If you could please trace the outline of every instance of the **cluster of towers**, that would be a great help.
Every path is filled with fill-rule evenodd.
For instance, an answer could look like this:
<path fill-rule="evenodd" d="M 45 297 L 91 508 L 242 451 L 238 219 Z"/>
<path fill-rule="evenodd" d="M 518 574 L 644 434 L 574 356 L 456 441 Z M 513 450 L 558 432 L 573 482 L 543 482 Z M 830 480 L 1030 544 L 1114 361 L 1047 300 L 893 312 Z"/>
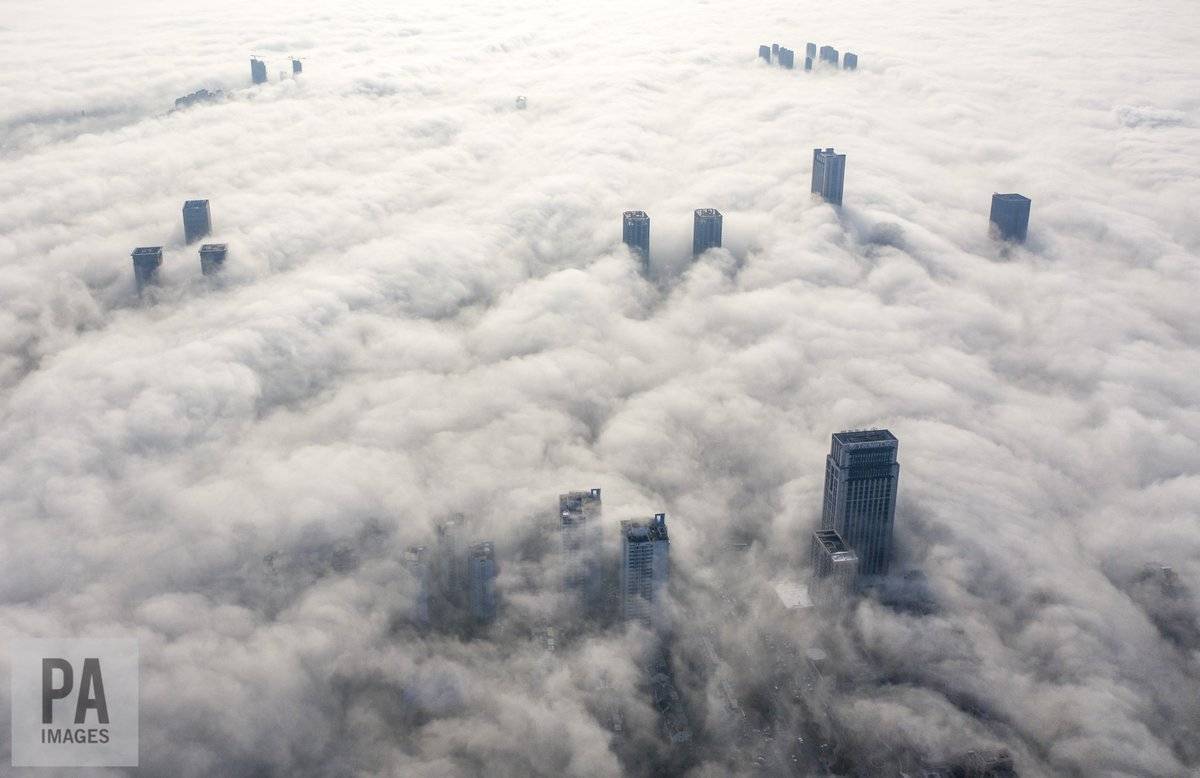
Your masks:
<path fill-rule="evenodd" d="M 163 246 L 145 246 L 136 248 L 131 252 L 135 281 L 139 295 L 147 286 L 157 283 L 159 270 L 163 261 Z M 182 209 L 185 243 L 190 245 L 211 234 L 212 228 L 209 200 L 187 200 Z M 199 251 L 202 275 L 214 275 L 223 267 L 227 253 L 227 245 L 223 243 L 211 243 L 202 245 Z"/>
<path fill-rule="evenodd" d="M 816 44 L 809 42 L 806 46 L 805 56 L 803 64 L 805 71 L 812 71 L 815 62 L 828 64 L 835 68 L 839 66 L 839 51 L 831 46 L 822 46 L 818 49 Z M 759 45 L 758 56 L 768 63 L 774 63 L 786 69 L 795 69 L 795 52 L 774 42 L 771 46 Z M 858 62 L 857 54 L 847 52 L 842 59 L 841 67 L 845 70 L 856 70 Z"/>
<path fill-rule="evenodd" d="M 702 208 L 694 210 L 693 237 L 693 255 L 697 256 L 712 248 L 722 247 L 722 236 L 723 216 L 716 208 Z M 622 241 L 640 256 L 644 269 L 648 270 L 650 253 L 650 217 L 643 211 L 623 211 L 622 222 Z"/>
<path fill-rule="evenodd" d="M 267 67 L 266 62 L 256 55 L 252 55 L 250 61 L 252 83 L 256 85 L 268 82 Z M 303 66 L 300 59 L 293 57 L 291 59 L 291 72 L 294 77 L 300 75 L 303 71 Z"/>
<path fill-rule="evenodd" d="M 418 586 L 414 604 L 413 620 L 426 627 L 432 622 L 447 623 L 464 614 L 476 625 L 485 625 L 494 621 L 497 613 L 496 579 L 499 571 L 494 542 L 489 540 L 467 543 L 464 517 L 458 515 L 437 525 L 437 546 L 432 551 L 425 546 L 413 546 L 406 550 L 404 565 L 415 578 Z"/>

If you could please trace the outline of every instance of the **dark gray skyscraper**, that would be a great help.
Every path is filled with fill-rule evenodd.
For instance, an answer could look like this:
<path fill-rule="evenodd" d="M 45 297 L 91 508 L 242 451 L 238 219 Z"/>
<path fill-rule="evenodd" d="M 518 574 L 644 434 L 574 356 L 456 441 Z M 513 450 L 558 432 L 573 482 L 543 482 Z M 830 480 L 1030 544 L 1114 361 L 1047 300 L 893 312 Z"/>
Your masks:
<path fill-rule="evenodd" d="M 637 619 L 648 625 L 662 623 L 664 615 L 661 604 L 661 595 L 667 584 L 669 573 L 669 541 L 664 514 L 658 513 L 649 522 L 621 521 L 621 535 L 622 551 L 620 580 L 621 615 L 624 620 Z"/>
<path fill-rule="evenodd" d="M 212 275 L 220 271 L 223 267 L 227 253 L 227 244 L 205 244 L 201 246 L 200 251 L 201 269 L 203 275 Z"/>
<path fill-rule="evenodd" d="M 498 571 L 495 558 L 494 545 L 490 540 L 474 544 L 469 548 L 468 563 L 468 595 L 470 611 L 473 619 L 481 623 L 488 623 L 494 620 L 496 615 L 496 598 L 495 583 Z"/>
<path fill-rule="evenodd" d="M 829 203 L 840 206 L 842 204 L 846 156 L 845 154 L 836 154 L 833 148 L 828 148 L 824 150 L 818 148 L 813 150 L 813 162 L 811 192 L 822 196 Z"/>
<path fill-rule="evenodd" d="M 267 81 L 266 63 L 253 56 L 250 61 L 252 80 L 253 84 L 261 84 Z"/>
<path fill-rule="evenodd" d="M 817 55 L 817 48 L 815 43 L 810 42 L 806 44 L 806 57 L 816 59 Z"/>
<path fill-rule="evenodd" d="M 776 42 L 771 45 L 771 51 L 772 55 L 777 55 L 780 47 Z"/>
<path fill-rule="evenodd" d="M 886 429 L 837 433 L 832 436 L 831 452 L 827 458 L 821 530 L 834 530 L 849 549 L 858 554 L 860 575 L 882 575 L 887 574 L 892 554 L 893 530 L 899 470 L 897 459 L 898 440 Z"/>
<path fill-rule="evenodd" d="M 162 264 L 162 246 L 135 248 L 132 254 L 135 282 L 139 293 L 148 285 L 156 283 L 159 269 Z"/>
<path fill-rule="evenodd" d="M 193 243 L 211 234 L 212 227 L 208 200 L 190 200 L 185 202 L 182 210 L 185 238 L 187 244 Z"/>
<path fill-rule="evenodd" d="M 843 68 L 846 70 L 856 70 L 858 62 L 857 54 L 847 52 L 843 58 Z"/>
<path fill-rule="evenodd" d="M 693 255 L 698 256 L 709 249 L 722 247 L 722 214 L 714 208 L 702 208 L 695 210 L 694 216 Z"/>
<path fill-rule="evenodd" d="M 302 63 L 298 58 L 291 58 L 292 72 L 294 76 L 302 73 L 303 69 Z"/>
<path fill-rule="evenodd" d="M 835 67 L 838 65 L 839 53 L 835 48 L 826 45 L 821 47 L 819 51 L 819 57 L 821 61 L 830 63 Z"/>
<path fill-rule="evenodd" d="M 1021 242 L 1026 240 L 1031 203 L 1030 199 L 1022 195 L 1014 193 L 1001 194 L 995 192 L 992 197 L 990 216 L 991 231 L 993 235 L 1005 240 Z"/>
<path fill-rule="evenodd" d="M 786 69 L 794 69 L 794 51 L 787 48 L 781 47 L 779 51 L 779 64 Z"/>
<path fill-rule="evenodd" d="M 640 254 L 644 269 L 648 269 L 649 265 L 650 231 L 650 219 L 644 211 L 624 211 L 623 216 L 623 242 L 633 250 Z"/>
<path fill-rule="evenodd" d="M 769 63 L 771 60 L 772 51 L 770 46 L 764 45 L 760 45 L 758 51 L 758 56 L 762 59 Z"/>
<path fill-rule="evenodd" d="M 818 530 L 813 536 L 810 557 L 813 570 L 813 584 L 810 591 L 813 600 L 822 604 L 833 602 L 843 597 L 853 589 L 858 572 L 859 562 L 858 556 L 848 547 L 835 530 Z"/>

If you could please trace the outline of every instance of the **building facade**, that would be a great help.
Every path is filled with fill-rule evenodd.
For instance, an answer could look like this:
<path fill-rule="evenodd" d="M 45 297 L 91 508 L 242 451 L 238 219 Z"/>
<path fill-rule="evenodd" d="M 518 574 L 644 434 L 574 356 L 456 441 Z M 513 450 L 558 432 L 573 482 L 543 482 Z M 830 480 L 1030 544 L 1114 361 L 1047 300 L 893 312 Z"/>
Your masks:
<path fill-rule="evenodd" d="M 833 434 L 831 451 L 827 458 L 821 530 L 834 530 L 849 550 L 857 554 L 859 576 L 887 575 L 893 552 L 893 531 L 899 472 L 897 439 L 887 430 L 852 431 Z"/>
<path fill-rule="evenodd" d="M 819 48 L 819 58 L 821 62 L 826 62 L 836 67 L 838 66 L 839 56 L 839 51 L 831 46 L 826 45 Z"/>
<path fill-rule="evenodd" d="M 632 210 L 623 212 L 622 224 L 623 234 L 623 242 L 640 255 L 644 270 L 648 268 L 650 252 L 650 219 L 646 212 L 638 210 Z"/>
<path fill-rule="evenodd" d="M 843 69 L 848 70 L 857 70 L 858 58 L 856 54 L 847 52 L 843 57 Z"/>
<path fill-rule="evenodd" d="M 810 556 L 810 560 L 813 572 L 813 581 L 810 591 L 811 599 L 818 604 L 831 604 L 842 600 L 854 590 L 858 573 L 859 561 L 858 557 L 834 530 L 819 530 L 813 534 Z"/>
<path fill-rule="evenodd" d="M 994 193 L 992 197 L 990 216 L 990 228 L 993 235 L 1007 241 L 1024 242 L 1027 234 L 1031 203 L 1030 199 L 1022 195 L 1014 193 Z"/>
<path fill-rule="evenodd" d="M 253 56 L 250 61 L 252 80 L 253 84 L 261 84 L 267 82 L 267 73 L 265 61 L 260 60 Z"/>
<path fill-rule="evenodd" d="M 146 286 L 157 283 L 159 270 L 163 261 L 161 245 L 152 247 L 141 247 L 135 248 L 131 255 L 133 264 L 135 283 L 139 294 Z"/>
<path fill-rule="evenodd" d="M 203 275 L 212 275 L 217 273 L 223 268 L 227 254 L 227 244 L 206 244 L 202 245 L 199 252 L 201 263 L 201 270 Z"/>
<path fill-rule="evenodd" d="M 182 211 L 185 243 L 191 244 L 211 234 L 212 230 L 210 211 L 208 200 L 190 200 L 185 202 Z"/>
<path fill-rule="evenodd" d="M 588 609 L 598 607 L 602 592 L 602 500 L 600 487 L 584 491 L 574 491 L 559 495 L 559 524 L 562 552 L 562 583 L 564 592 L 577 595 Z"/>
<path fill-rule="evenodd" d="M 497 612 L 496 591 L 496 579 L 498 571 L 493 541 L 484 541 L 472 545 L 469 550 L 468 559 L 468 577 L 469 593 L 468 602 L 472 618 L 478 623 L 489 623 L 494 621 Z"/>
<path fill-rule="evenodd" d="M 664 513 L 658 513 L 648 522 L 627 520 L 621 522 L 621 546 L 620 589 L 621 617 L 626 620 L 637 620 L 648 626 L 657 626 L 665 623 L 663 597 L 669 578 L 669 540 Z"/>
<path fill-rule="evenodd" d="M 693 255 L 697 256 L 712 248 L 718 248 L 722 246 L 722 215 L 717 209 L 711 208 L 696 209 L 694 215 Z"/>
<path fill-rule="evenodd" d="M 813 159 L 811 192 L 820 195 L 825 201 L 838 206 L 842 205 L 844 184 L 846 154 L 836 154 L 833 148 L 822 149 L 816 148 L 813 152 Z"/>

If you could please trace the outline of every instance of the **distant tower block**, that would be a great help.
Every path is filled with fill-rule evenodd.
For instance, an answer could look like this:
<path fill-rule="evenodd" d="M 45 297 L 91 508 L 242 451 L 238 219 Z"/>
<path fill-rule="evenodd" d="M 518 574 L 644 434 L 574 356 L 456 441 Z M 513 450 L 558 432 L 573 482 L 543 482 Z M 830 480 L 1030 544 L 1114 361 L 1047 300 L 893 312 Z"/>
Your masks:
<path fill-rule="evenodd" d="M 813 164 L 811 192 L 819 195 L 828 202 L 838 206 L 842 205 L 846 154 L 836 154 L 833 148 L 828 148 L 824 150 L 818 148 L 813 150 Z"/>
<path fill-rule="evenodd" d="M 693 256 L 697 256 L 712 248 L 718 248 L 722 246 L 722 214 L 715 208 L 702 208 L 695 210 L 694 215 Z"/>
<path fill-rule="evenodd" d="M 769 63 L 771 60 L 772 53 L 770 47 L 766 45 L 760 45 L 758 51 L 758 56 L 762 59 Z"/>
<path fill-rule="evenodd" d="M 497 610 L 496 595 L 496 579 L 498 574 L 493 542 L 485 541 L 471 545 L 468 554 L 468 601 L 470 612 L 475 621 L 481 623 L 489 623 L 495 620 Z"/>
<path fill-rule="evenodd" d="M 203 275 L 212 275 L 217 273 L 223 268 L 227 254 L 227 244 L 204 244 L 200 250 L 201 269 Z"/>
<path fill-rule="evenodd" d="M 135 281 L 139 295 L 146 286 L 157 283 L 159 269 L 162 264 L 162 246 L 138 247 L 132 253 L 132 257 Z"/>
<path fill-rule="evenodd" d="M 787 69 L 794 69 L 794 51 L 790 49 L 781 47 L 779 51 L 779 62 L 781 66 Z"/>
<path fill-rule="evenodd" d="M 649 269 L 650 223 L 650 217 L 643 211 L 624 211 L 623 216 L 623 242 L 639 255 L 644 269 Z"/>
<path fill-rule="evenodd" d="M 836 67 L 838 66 L 839 58 L 839 52 L 834 48 L 830 46 L 821 46 L 819 53 L 821 62 L 827 62 Z"/>
<path fill-rule="evenodd" d="M 303 72 L 303 68 L 301 60 L 293 57 L 291 60 L 292 70 L 293 76 L 299 75 Z"/>
<path fill-rule="evenodd" d="M 843 58 L 843 70 L 857 70 L 858 58 L 856 54 L 847 52 Z"/>
<path fill-rule="evenodd" d="M 669 574 L 669 540 L 664 514 L 658 513 L 649 522 L 621 521 L 621 565 L 619 573 L 619 588 L 621 600 L 621 616 L 623 620 L 638 620 L 649 626 L 662 625 L 666 620 L 662 601 L 664 591 L 667 587 Z"/>
<path fill-rule="evenodd" d="M 810 42 L 806 44 L 806 57 L 814 59 L 818 58 L 817 57 L 817 47 L 815 43 Z"/>
<path fill-rule="evenodd" d="M 256 57 L 252 56 L 250 61 L 252 80 L 253 84 L 261 84 L 267 82 L 267 76 L 266 63 Z"/>
<path fill-rule="evenodd" d="M 772 56 L 777 55 L 780 47 L 778 43 L 773 43 L 771 46 L 771 52 Z"/>
<path fill-rule="evenodd" d="M 1026 240 L 1031 204 L 1031 200 L 1023 195 L 1012 193 L 1003 194 L 993 193 L 990 215 L 990 230 L 993 236 L 1008 241 L 1023 242 Z"/>
<path fill-rule="evenodd" d="M 211 234 L 212 226 L 208 200 L 190 200 L 185 202 L 182 210 L 185 238 L 185 243 L 191 244 Z"/>
<path fill-rule="evenodd" d="M 813 57 L 810 56 L 805 58 L 804 63 L 804 71 L 811 71 L 813 67 Z"/>

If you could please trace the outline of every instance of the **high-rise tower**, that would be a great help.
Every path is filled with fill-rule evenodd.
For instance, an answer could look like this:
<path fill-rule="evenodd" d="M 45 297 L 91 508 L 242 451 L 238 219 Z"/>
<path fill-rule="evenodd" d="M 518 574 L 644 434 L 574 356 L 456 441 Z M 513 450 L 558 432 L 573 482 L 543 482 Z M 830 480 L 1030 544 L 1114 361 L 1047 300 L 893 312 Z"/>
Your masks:
<path fill-rule="evenodd" d="M 602 535 L 601 521 L 602 511 L 601 488 L 593 488 L 587 491 L 575 491 L 559 495 L 559 522 L 563 559 L 563 588 L 565 592 L 577 594 L 587 609 L 598 607 L 603 583 L 601 579 Z"/>
<path fill-rule="evenodd" d="M 846 154 L 836 154 L 833 148 L 822 149 L 816 148 L 813 152 L 813 162 L 811 192 L 822 196 L 829 203 L 840 206 L 842 204 L 845 170 Z"/>
<path fill-rule="evenodd" d="M 189 200 L 184 203 L 182 211 L 184 229 L 185 243 L 191 244 L 211 234 L 212 229 L 210 212 L 208 200 Z"/>
<path fill-rule="evenodd" d="M 227 253 L 227 244 L 222 243 L 220 244 L 205 244 L 201 246 L 199 254 L 201 261 L 201 269 L 203 275 L 213 275 L 219 272 L 223 268 Z"/>
<path fill-rule="evenodd" d="M 623 242 L 640 255 L 644 269 L 648 269 L 649 265 L 650 233 L 650 217 L 643 211 L 624 211 L 623 216 Z"/>
<path fill-rule="evenodd" d="M 251 57 L 250 63 L 251 67 L 252 81 L 255 84 L 261 84 L 267 81 L 266 62 L 255 57 Z"/>
<path fill-rule="evenodd" d="M 990 230 L 994 237 L 1022 243 L 1026 239 L 1031 205 L 1031 200 L 1023 195 L 1012 193 L 1003 194 L 993 193 L 990 214 Z"/>
<path fill-rule="evenodd" d="M 821 530 L 834 530 L 849 549 L 857 554 L 859 561 L 859 575 L 883 575 L 888 572 L 893 550 L 893 531 L 899 470 L 897 459 L 898 441 L 887 429 L 836 433 L 832 437 L 831 451 L 827 458 Z"/>
<path fill-rule="evenodd" d="M 620 575 L 621 617 L 626 620 L 639 620 L 648 626 L 662 624 L 665 620 L 662 598 L 669 576 L 669 541 L 664 514 L 658 513 L 649 522 L 621 521 L 621 539 L 622 549 Z"/>
<path fill-rule="evenodd" d="M 495 583 L 498 571 L 495 556 L 494 545 L 490 540 L 471 545 L 469 550 L 468 561 L 468 596 L 470 611 L 473 619 L 480 623 L 488 623 L 494 620 L 496 615 L 496 598 Z"/>
<path fill-rule="evenodd" d="M 162 264 L 162 247 L 157 245 L 152 247 L 141 247 L 135 248 L 131 255 L 133 264 L 135 281 L 139 295 L 145 287 L 157 282 L 159 269 Z"/>
<path fill-rule="evenodd" d="M 693 255 L 698 256 L 709 249 L 722 247 L 722 214 L 715 208 L 701 208 L 694 211 Z"/>

